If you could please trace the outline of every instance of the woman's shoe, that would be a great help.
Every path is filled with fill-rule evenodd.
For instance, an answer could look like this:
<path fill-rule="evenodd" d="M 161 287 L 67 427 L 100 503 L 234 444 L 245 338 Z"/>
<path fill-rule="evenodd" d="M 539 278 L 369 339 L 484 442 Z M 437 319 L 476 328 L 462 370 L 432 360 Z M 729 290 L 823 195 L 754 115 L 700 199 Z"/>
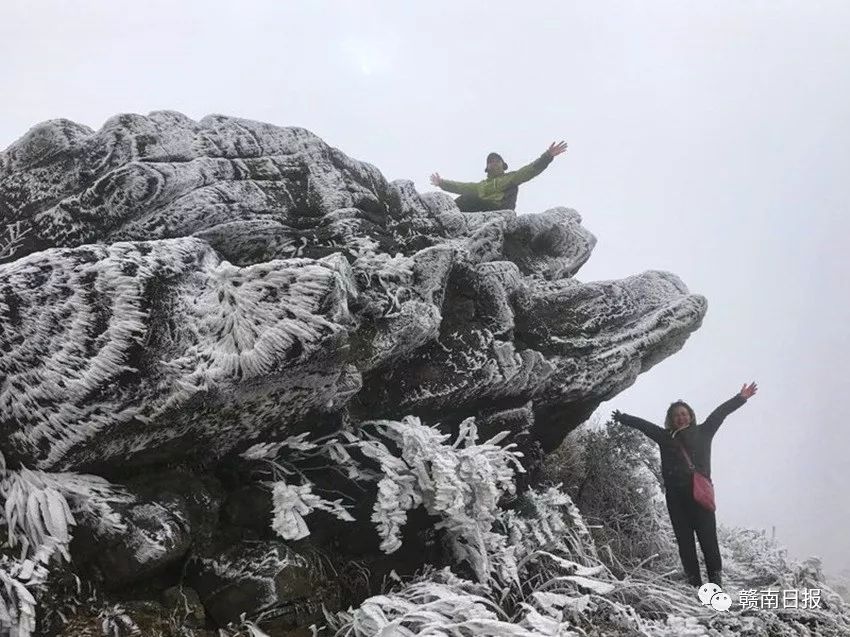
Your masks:
<path fill-rule="evenodd" d="M 719 585 L 717 586 L 722 586 L 722 574 L 720 571 L 708 572 L 708 581 L 712 583 Z"/>

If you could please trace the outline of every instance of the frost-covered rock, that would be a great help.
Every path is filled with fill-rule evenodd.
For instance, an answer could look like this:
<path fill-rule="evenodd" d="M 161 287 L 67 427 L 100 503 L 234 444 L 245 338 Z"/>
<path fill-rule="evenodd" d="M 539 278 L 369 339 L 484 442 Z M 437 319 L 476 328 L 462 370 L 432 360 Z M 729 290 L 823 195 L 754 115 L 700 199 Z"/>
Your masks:
<path fill-rule="evenodd" d="M 130 494 L 120 515 L 129 522 L 116 545 L 90 561 L 113 571 L 115 583 L 133 581 L 120 572 L 155 573 L 191 550 L 200 596 L 216 621 L 231 621 L 271 603 L 278 575 L 296 568 L 272 530 L 293 541 L 311 532 L 312 520 L 323 520 L 319 539 L 343 555 L 346 543 L 357 544 L 358 558 L 378 549 L 380 539 L 362 532 L 375 503 L 391 505 L 390 484 L 378 477 L 362 486 L 354 447 L 366 422 L 418 422 L 455 436 L 472 416 L 487 439 L 506 429 L 532 479 L 534 466 L 599 405 L 633 383 L 639 374 L 678 350 L 701 323 L 707 304 L 671 273 L 650 271 L 616 281 L 585 283 L 575 278 L 597 242 L 576 211 L 561 207 L 523 216 L 509 210 L 462 214 L 445 193 L 417 193 L 410 181 L 387 182 L 378 169 L 331 147 L 311 132 L 218 115 L 195 121 L 174 112 L 114 116 L 98 131 L 61 119 L 38 125 L 0 154 L 0 448 L 14 484 L 19 471 L 80 472 L 108 478 Z M 278 553 L 272 562 L 214 551 L 248 538 Z M 392 528 L 384 540 L 424 539 L 416 557 L 425 556 L 433 534 Z M 138 479 L 162 474 L 164 467 L 194 474 L 203 484 Z M 255 490 L 259 483 L 272 486 L 273 506 Z M 458 509 L 438 498 L 431 514 Z M 267 569 L 259 584 L 250 578 L 258 564 Z M 358 531 L 352 539 L 339 530 L 347 524 Z M 498 540 L 482 536 L 481 547 Z"/>
<path fill-rule="evenodd" d="M 153 463 L 191 457 L 220 456 L 242 440 L 254 439 L 290 415 L 296 419 L 335 400 L 342 404 L 360 387 L 359 372 L 338 360 L 348 317 L 346 287 L 350 285 L 350 271 L 341 257 L 276 261 L 240 268 L 221 260 L 208 244 L 198 239 L 184 238 L 153 242 L 113 244 L 37 252 L 0 267 L 0 315 L 3 319 L 0 408 L 6 434 L 4 448 L 7 460 L 52 469 L 126 467 L 127 463 Z"/>
<path fill-rule="evenodd" d="M 124 499 L 111 504 L 110 508 L 114 521 L 108 526 L 91 516 L 81 517 L 71 545 L 71 552 L 87 574 L 109 588 L 117 588 L 135 583 L 183 560 L 190 548 L 197 552 L 209 548 L 217 540 L 219 521 L 220 487 L 214 480 L 196 477 L 189 473 L 168 471 L 149 474 L 121 487 L 120 492 L 125 495 Z"/>
<path fill-rule="evenodd" d="M 111 536 L 94 536 L 81 532 L 77 533 L 74 541 L 89 544 L 85 548 L 90 550 L 90 564 L 98 569 L 96 575 L 106 586 L 117 587 L 137 581 L 182 558 L 190 547 L 191 539 L 187 513 L 181 501 L 173 497 L 167 497 L 158 502 L 138 502 L 128 507 L 122 516 L 124 530 Z M 75 556 L 85 555 L 85 550 L 79 544 L 72 546 Z"/>
<path fill-rule="evenodd" d="M 211 616 L 222 625 L 238 620 L 242 613 L 254 614 L 258 611 L 274 609 L 281 614 L 290 613 L 295 614 L 297 606 L 307 603 L 319 583 L 312 578 L 309 560 L 281 543 L 271 543 L 265 544 L 245 542 L 237 544 L 214 556 L 192 558 L 187 569 L 187 581 L 198 593 L 203 604 Z"/>
<path fill-rule="evenodd" d="M 560 208 L 518 217 L 511 211 L 461 214 L 443 194 L 418 195 L 409 182 L 388 183 L 374 166 L 351 159 L 307 131 L 214 115 L 197 122 L 170 111 L 116 116 L 97 132 L 61 119 L 38 125 L 0 155 L 0 218 L 6 231 L 0 274 L 0 347 L 3 351 L 0 417 L 5 427 L 9 460 L 52 469 L 101 469 L 124 463 L 150 464 L 195 454 L 218 457 L 240 444 L 294 425 L 315 410 L 342 410 L 351 399 L 356 414 L 371 417 L 418 413 L 463 418 L 486 405 L 513 408 L 530 401 L 549 448 L 599 403 L 631 384 L 639 373 L 679 348 L 703 318 L 705 299 L 692 295 L 674 275 L 654 271 L 619 281 L 584 284 L 571 277 L 589 257 L 595 241 L 575 211 Z"/>

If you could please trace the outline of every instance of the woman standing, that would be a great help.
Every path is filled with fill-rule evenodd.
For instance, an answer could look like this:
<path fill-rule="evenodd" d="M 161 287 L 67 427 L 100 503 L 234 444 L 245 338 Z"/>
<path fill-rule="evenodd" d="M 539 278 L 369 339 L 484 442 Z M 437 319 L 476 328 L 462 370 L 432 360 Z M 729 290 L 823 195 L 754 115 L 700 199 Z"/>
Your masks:
<path fill-rule="evenodd" d="M 699 587 L 702 583 L 694 536 L 698 538 L 704 556 L 709 581 L 721 586 L 722 563 L 718 544 L 713 503 L 707 503 L 701 488 L 706 482 L 699 474 L 710 480 L 711 442 L 720 425 L 728 415 L 743 405 L 758 390 L 755 382 L 743 386 L 738 394 L 715 409 L 701 425 L 697 425 L 693 409 L 683 401 L 673 402 L 667 410 L 664 429 L 645 420 L 616 411 L 611 415 L 614 421 L 640 430 L 660 446 L 666 502 L 684 570 L 690 584 Z"/>

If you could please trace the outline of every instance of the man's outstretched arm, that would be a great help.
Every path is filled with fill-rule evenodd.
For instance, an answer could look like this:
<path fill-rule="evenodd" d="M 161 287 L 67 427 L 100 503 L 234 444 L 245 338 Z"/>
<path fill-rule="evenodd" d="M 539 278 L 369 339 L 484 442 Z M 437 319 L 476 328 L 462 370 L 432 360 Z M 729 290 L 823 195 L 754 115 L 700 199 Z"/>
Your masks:
<path fill-rule="evenodd" d="M 663 443 L 667 435 L 664 429 L 654 424 L 640 418 L 626 414 L 617 410 L 612 413 L 612 421 L 637 429 L 642 432 L 659 445 Z"/>
<path fill-rule="evenodd" d="M 518 185 L 530 180 L 541 173 L 552 161 L 556 156 L 566 151 L 567 147 L 566 142 L 562 141 L 558 143 L 553 142 L 548 149 L 535 160 L 529 164 L 517 170 L 506 174 L 510 179 L 511 185 Z"/>
<path fill-rule="evenodd" d="M 462 195 L 470 195 L 474 196 L 478 194 L 478 188 L 476 183 L 468 182 L 460 182 L 448 180 L 441 178 L 438 172 L 431 175 L 430 180 L 432 184 L 446 191 Z"/>

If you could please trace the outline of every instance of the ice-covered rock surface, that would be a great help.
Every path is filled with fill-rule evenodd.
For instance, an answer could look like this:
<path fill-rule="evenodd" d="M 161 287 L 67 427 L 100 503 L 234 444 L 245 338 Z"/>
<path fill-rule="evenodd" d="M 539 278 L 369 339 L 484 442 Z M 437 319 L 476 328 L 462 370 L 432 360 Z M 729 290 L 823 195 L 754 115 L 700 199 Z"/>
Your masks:
<path fill-rule="evenodd" d="M 599 404 L 631 384 L 639 373 L 680 348 L 702 319 L 707 304 L 670 273 L 648 272 L 618 281 L 581 283 L 572 276 L 589 257 L 595 241 L 575 211 L 559 208 L 518 217 L 513 211 L 462 215 L 442 194 L 419 195 L 408 181 L 388 183 L 374 166 L 349 158 L 308 131 L 219 116 L 194 121 L 174 112 L 115 116 L 98 132 L 62 119 L 37 126 L 0 155 L 0 224 L 5 230 L 0 269 L 0 416 L 6 460 L 44 469 L 108 470 L 198 456 L 216 458 L 258 439 L 304 426 L 314 412 L 347 412 L 356 419 L 415 414 L 452 421 L 486 410 L 510 409 L 531 402 L 541 440 L 550 448 Z"/>
<path fill-rule="evenodd" d="M 213 586 L 205 574 L 194 584 L 204 599 L 227 598 L 226 609 L 207 608 L 213 617 L 237 617 L 239 594 L 214 592 L 251 569 L 245 541 L 266 541 L 225 513 L 238 510 L 231 497 L 219 520 L 243 531 L 214 529 L 220 505 L 210 506 L 214 519 L 198 523 L 178 478 L 159 489 L 162 467 L 220 477 L 222 491 L 245 489 L 245 450 L 293 436 L 356 432 L 362 422 L 413 416 L 456 433 L 463 419 L 475 416 L 482 430 L 509 430 L 530 469 L 599 405 L 633 383 L 639 374 L 678 350 L 702 321 L 707 304 L 671 273 L 649 271 L 620 280 L 585 283 L 575 278 L 597 241 L 576 211 L 560 207 L 521 216 L 512 211 L 463 213 L 442 193 L 419 194 L 408 181 L 387 182 L 375 166 L 352 159 L 306 130 L 213 115 L 196 122 L 176 112 L 114 116 L 98 132 L 63 119 L 37 125 L 0 155 L 0 449 L 10 472 L 22 467 L 103 475 L 131 493 L 124 544 L 99 555 L 100 568 L 122 564 L 116 583 L 162 571 L 188 553 L 222 581 Z M 378 551 L 375 536 L 344 537 L 329 515 L 320 534 L 331 546 L 358 542 L 360 555 Z M 214 552 L 238 555 L 239 568 L 219 572 Z M 271 600 L 279 568 L 273 567 L 263 585 Z M 330 492 L 339 486 L 330 474 L 314 483 Z M 376 573 L 389 571 L 391 564 L 372 565 Z"/>

